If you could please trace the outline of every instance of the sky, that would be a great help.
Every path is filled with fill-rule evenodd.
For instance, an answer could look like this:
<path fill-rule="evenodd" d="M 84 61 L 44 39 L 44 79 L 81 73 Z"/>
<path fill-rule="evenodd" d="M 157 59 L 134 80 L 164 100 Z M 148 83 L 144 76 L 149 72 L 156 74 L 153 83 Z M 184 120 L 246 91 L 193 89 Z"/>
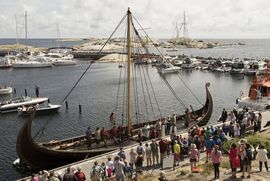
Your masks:
<path fill-rule="evenodd" d="M 15 14 L 17 18 L 17 26 L 19 38 L 25 37 L 24 28 L 24 14 L 26 10 L 28 14 L 28 38 L 57 38 L 57 23 L 58 25 L 61 38 L 78 38 L 101 37 L 108 37 L 114 29 L 126 12 L 129 6 L 132 13 L 151 37 L 156 38 L 171 38 L 176 36 L 176 23 L 182 24 L 183 18 L 183 13 L 186 13 L 188 33 L 190 38 L 263 38 L 270 38 L 270 0 L 173 0 L 77 0 L 0 0 L 0 38 L 16 38 L 16 31 Z"/>

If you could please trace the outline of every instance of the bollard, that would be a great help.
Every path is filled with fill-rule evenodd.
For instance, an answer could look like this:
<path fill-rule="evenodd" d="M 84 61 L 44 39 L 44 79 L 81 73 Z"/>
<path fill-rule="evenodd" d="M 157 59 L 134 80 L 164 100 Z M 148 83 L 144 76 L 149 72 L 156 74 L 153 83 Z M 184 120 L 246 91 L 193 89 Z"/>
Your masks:
<path fill-rule="evenodd" d="M 48 103 L 50 103 L 50 99 L 48 99 Z"/>
<path fill-rule="evenodd" d="M 69 102 L 65 101 L 66 109 L 68 109 L 68 103 Z"/>
<path fill-rule="evenodd" d="M 16 93 L 16 89 L 15 87 L 13 91 L 14 93 L 15 95 Z"/>
<path fill-rule="evenodd" d="M 82 110 L 81 109 L 81 105 L 79 103 L 79 114 L 81 114 Z"/>
<path fill-rule="evenodd" d="M 25 96 L 27 96 L 27 89 L 25 89 Z"/>

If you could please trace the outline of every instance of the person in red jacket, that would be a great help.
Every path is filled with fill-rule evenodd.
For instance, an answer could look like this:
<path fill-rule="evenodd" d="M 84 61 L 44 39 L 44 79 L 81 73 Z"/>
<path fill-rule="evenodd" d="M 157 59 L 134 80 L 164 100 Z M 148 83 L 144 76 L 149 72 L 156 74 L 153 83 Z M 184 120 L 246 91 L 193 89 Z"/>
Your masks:
<path fill-rule="evenodd" d="M 77 181 L 85 181 L 86 179 L 85 174 L 81 171 L 81 167 L 79 165 L 77 168 L 77 172 L 75 174 L 76 179 L 77 177 Z"/>
<path fill-rule="evenodd" d="M 236 170 L 240 163 L 239 164 L 238 150 L 237 145 L 234 143 L 233 142 L 229 151 L 229 158 L 231 166 L 232 172 L 232 178 L 236 178 Z"/>
<path fill-rule="evenodd" d="M 163 159 L 167 154 L 168 147 L 168 143 L 165 139 L 161 138 L 161 140 L 159 142 L 160 158 L 161 159 L 160 163 L 162 164 L 163 163 Z"/>

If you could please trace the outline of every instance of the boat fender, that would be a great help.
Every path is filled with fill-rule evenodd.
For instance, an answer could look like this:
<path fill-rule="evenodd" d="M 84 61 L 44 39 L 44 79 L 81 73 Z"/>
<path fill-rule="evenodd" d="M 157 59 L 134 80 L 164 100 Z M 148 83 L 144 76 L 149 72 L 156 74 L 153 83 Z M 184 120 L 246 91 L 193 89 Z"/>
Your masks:
<path fill-rule="evenodd" d="M 240 92 L 240 98 L 242 98 L 244 94 L 242 90 Z"/>
<path fill-rule="evenodd" d="M 27 107 L 26 112 L 30 114 L 34 111 L 34 108 L 32 107 Z"/>

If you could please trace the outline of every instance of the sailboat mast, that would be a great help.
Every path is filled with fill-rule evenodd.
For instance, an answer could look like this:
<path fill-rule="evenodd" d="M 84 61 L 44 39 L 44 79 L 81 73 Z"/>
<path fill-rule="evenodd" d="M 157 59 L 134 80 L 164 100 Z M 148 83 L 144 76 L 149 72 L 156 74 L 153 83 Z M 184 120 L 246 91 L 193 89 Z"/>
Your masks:
<path fill-rule="evenodd" d="M 58 52 L 60 52 L 60 37 L 59 26 L 57 22 L 57 44 Z"/>
<path fill-rule="evenodd" d="M 27 11 L 25 11 L 25 46 L 27 43 Z"/>
<path fill-rule="evenodd" d="M 18 28 L 17 17 L 18 16 L 14 15 L 15 16 L 15 20 L 16 32 L 16 44 L 18 47 Z"/>
<path fill-rule="evenodd" d="M 127 73 L 128 77 L 127 76 L 128 80 L 127 79 L 128 84 L 127 95 L 128 95 L 127 100 L 127 108 L 128 128 L 128 135 L 131 136 L 131 99 L 130 101 L 131 95 L 131 13 L 129 8 L 128 7 L 127 16 L 127 42 L 128 60 L 127 64 L 128 63 Z"/>

